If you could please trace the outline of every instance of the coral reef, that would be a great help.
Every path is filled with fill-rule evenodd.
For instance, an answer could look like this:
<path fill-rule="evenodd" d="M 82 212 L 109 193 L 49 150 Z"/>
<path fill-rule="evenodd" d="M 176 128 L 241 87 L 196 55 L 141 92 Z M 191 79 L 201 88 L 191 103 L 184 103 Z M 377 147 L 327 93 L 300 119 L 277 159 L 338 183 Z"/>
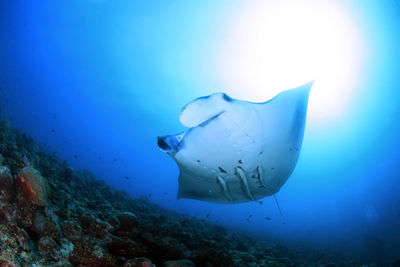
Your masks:
<path fill-rule="evenodd" d="M 358 266 L 351 262 L 333 262 L 326 255 L 310 252 L 298 253 L 276 244 L 266 245 L 244 234 L 230 231 L 220 226 L 182 214 L 166 210 L 152 203 L 146 198 L 134 199 L 122 191 L 116 190 L 97 180 L 87 171 L 74 171 L 66 163 L 55 156 L 47 153 L 30 138 L 19 131 L 11 128 L 6 121 L 0 120 L 0 267 L 27 266 L 87 266 L 98 267 L 102 266 L 147 267 L 157 266 L 176 267 L 203 266 Z"/>

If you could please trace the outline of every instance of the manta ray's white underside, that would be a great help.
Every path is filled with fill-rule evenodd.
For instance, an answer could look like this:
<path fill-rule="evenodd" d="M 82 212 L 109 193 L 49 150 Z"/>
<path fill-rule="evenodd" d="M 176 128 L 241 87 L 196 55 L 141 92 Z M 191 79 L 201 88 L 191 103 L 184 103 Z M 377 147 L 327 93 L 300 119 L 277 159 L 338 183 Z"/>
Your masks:
<path fill-rule="evenodd" d="M 300 153 L 304 131 L 309 91 L 313 83 L 309 83 L 300 87 L 282 92 L 273 99 L 263 103 L 254 103 L 233 99 L 222 93 L 216 93 L 212 95 L 196 99 L 183 108 L 179 118 L 182 124 L 191 128 L 182 134 L 159 137 L 157 142 L 160 148 L 174 158 L 180 168 L 178 198 L 187 198 L 220 203 L 238 203 L 256 200 L 277 193 L 293 171 Z"/>

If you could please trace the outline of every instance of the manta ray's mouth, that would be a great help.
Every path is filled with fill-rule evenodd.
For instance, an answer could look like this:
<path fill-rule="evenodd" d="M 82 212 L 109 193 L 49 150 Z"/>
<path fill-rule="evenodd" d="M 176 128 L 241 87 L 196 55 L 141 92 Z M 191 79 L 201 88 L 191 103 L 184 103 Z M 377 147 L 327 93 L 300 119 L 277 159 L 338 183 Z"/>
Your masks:
<path fill-rule="evenodd" d="M 165 137 L 158 137 L 158 139 L 157 143 L 160 149 L 166 152 L 170 151 L 171 149 L 171 148 L 168 143 L 167 143 L 165 139 L 167 138 Z"/>
<path fill-rule="evenodd" d="M 172 154 L 176 153 L 178 149 L 178 141 L 175 136 L 167 135 L 168 136 L 163 136 L 156 138 L 158 139 L 157 142 L 159 147 L 162 151 L 167 153 Z"/>

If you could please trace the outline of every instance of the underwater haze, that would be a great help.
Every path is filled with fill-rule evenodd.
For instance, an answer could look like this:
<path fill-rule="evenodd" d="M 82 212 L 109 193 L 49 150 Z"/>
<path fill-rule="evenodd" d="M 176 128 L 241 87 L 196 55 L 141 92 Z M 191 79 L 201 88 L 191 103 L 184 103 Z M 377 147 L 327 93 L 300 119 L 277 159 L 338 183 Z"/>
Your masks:
<path fill-rule="evenodd" d="M 316 248 L 360 262 L 388 264 L 400 258 L 400 2 L 396 0 L 344 1 L 247 1 L 115 1 L 108 0 L 30 1 L 0 1 L 0 104 L 2 116 L 42 145 L 45 150 L 65 160 L 75 169 L 88 169 L 106 183 L 135 197 L 145 196 L 160 206 L 226 226 L 232 231 L 241 230 L 265 240 L 278 240 L 288 245 Z M 223 92 L 234 98 L 256 102 L 265 102 L 284 90 L 299 86 L 311 80 L 316 80 L 310 94 L 302 149 L 294 172 L 276 195 L 282 216 L 273 197 L 265 197 L 262 201 L 237 204 L 217 204 L 187 199 L 177 199 L 179 169 L 171 157 L 162 152 L 157 145 L 157 137 L 182 132 L 188 129 L 179 122 L 180 110 L 191 100 L 217 92 Z"/>

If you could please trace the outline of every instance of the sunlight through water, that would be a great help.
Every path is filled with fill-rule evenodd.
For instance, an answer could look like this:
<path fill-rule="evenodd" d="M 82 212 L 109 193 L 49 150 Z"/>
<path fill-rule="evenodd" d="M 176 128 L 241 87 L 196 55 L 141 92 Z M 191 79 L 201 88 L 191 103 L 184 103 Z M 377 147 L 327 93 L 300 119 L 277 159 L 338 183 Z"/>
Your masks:
<path fill-rule="evenodd" d="M 362 37 L 350 12 L 350 7 L 341 2 L 314 1 L 253 1 L 243 2 L 230 24 L 228 34 L 220 49 L 219 70 L 228 94 L 236 98 L 259 102 L 267 100 L 284 89 L 296 87 L 311 80 L 316 80 L 310 95 L 309 110 L 308 114 L 311 121 L 326 121 L 330 119 L 341 119 L 357 93 L 358 74 L 362 63 L 363 55 Z"/>

